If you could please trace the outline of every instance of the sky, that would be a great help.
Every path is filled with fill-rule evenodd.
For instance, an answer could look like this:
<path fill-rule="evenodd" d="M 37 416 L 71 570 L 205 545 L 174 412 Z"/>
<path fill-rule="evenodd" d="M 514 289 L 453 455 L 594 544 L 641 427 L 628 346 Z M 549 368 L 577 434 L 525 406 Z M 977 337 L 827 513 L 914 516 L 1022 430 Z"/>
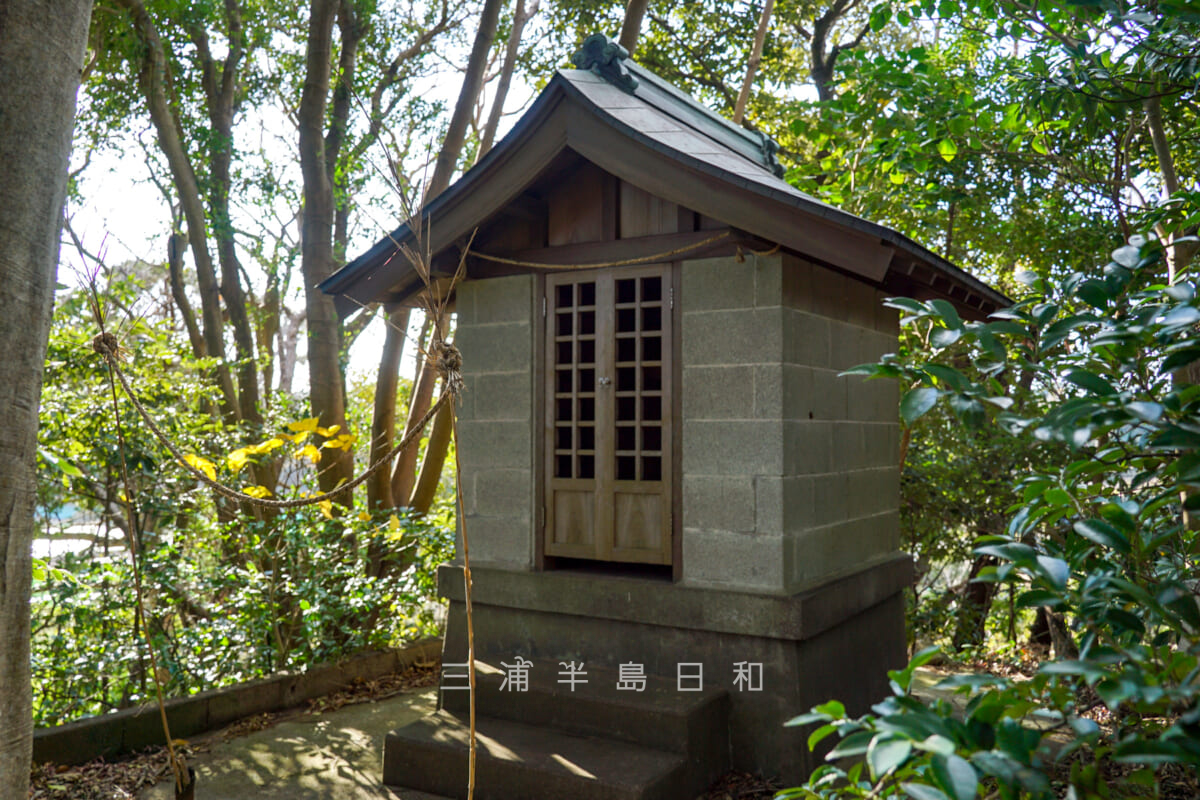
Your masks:
<path fill-rule="evenodd" d="M 90 254 L 102 254 L 106 264 L 117 265 L 133 260 L 165 263 L 167 238 L 172 218 L 160 191 L 149 178 L 143 147 L 153 152 L 158 144 L 147 120 L 139 144 L 136 135 L 123 138 L 120 148 L 94 152 L 79 179 L 79 200 L 69 202 L 67 212 L 72 228 Z M 235 130 L 248 139 L 238 141 L 238 148 L 261 148 L 273 163 L 284 164 L 294 160 L 296 129 L 281 117 L 272 120 L 253 108 L 245 110 Z M 381 317 L 372 322 L 357 339 L 349 355 L 348 378 L 374 381 L 386 329 Z M 362 232 L 352 240 L 349 257 L 355 257 L 397 224 L 396 214 L 366 207 L 360 211 Z M 459 90 L 459 73 L 445 71 L 425 79 L 416 88 L 426 99 L 452 106 Z M 497 140 L 521 117 L 519 111 L 531 102 L 534 92 L 518 73 L 509 91 Z M 69 289 L 79 285 L 86 260 L 74 247 L 68 234 L 64 232 L 58 281 Z M 306 393 L 308 379 L 301 336 L 300 355 L 292 390 Z M 298 268 L 293 275 L 289 307 L 303 309 Z M 253 259 L 246 256 L 240 259 L 260 292 L 265 282 L 263 274 L 255 274 Z M 407 346 L 400 374 L 411 375 L 414 367 L 414 348 Z M 446 62 L 465 61 L 466 51 L 445 53 Z M 377 179 L 367 191 L 386 196 L 388 189 Z M 413 314 L 410 341 L 419 333 L 420 315 Z M 485 88 L 485 107 L 490 109 L 494 82 Z M 84 154 L 74 153 L 72 169 L 80 167 Z M 413 150 L 436 150 L 437 141 Z M 379 155 L 375 167 L 382 172 L 384 159 Z M 279 209 L 283 216 L 295 211 L 290 208 Z M 184 262 L 190 267 L 190 255 Z"/>

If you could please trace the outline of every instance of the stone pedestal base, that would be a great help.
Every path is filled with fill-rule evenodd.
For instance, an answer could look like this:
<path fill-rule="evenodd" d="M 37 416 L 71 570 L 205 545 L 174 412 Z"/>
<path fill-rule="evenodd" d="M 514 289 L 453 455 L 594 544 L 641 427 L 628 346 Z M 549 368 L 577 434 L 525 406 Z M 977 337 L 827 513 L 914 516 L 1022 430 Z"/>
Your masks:
<path fill-rule="evenodd" d="M 519 655 L 535 661 L 571 661 L 616 669 L 627 663 L 642 664 L 646 674 L 672 678 L 701 674 L 704 687 L 720 686 L 729 691 L 731 762 L 734 769 L 800 783 L 818 764 L 806 746 L 806 730 L 782 727 L 786 720 L 832 698 L 842 700 L 850 713 L 861 713 L 888 693 L 886 671 L 904 666 L 905 652 L 903 589 L 911 582 L 911 558 L 898 554 L 854 574 L 796 596 L 769 596 L 688 587 L 657 580 L 580 571 L 517 572 L 486 568 L 473 569 L 473 609 L 476 658 L 511 662 Z M 444 564 L 439 570 L 439 593 L 451 601 L 442 662 L 466 663 L 467 647 L 462 568 Z M 750 664 L 750 676 L 756 686 L 737 682 L 738 663 Z M 683 677 L 681 688 L 697 685 L 694 678 Z"/>

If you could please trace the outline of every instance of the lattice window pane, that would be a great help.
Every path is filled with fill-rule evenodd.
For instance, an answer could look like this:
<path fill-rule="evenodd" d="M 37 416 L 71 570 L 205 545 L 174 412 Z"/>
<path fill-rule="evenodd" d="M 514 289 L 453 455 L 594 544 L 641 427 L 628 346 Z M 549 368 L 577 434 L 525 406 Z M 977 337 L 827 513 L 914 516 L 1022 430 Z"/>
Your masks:
<path fill-rule="evenodd" d="M 663 356 L 662 338 L 664 330 L 663 280 L 661 276 L 639 277 L 615 280 L 615 398 L 614 421 L 616 438 L 615 479 L 625 481 L 662 481 L 663 376 L 661 363 Z"/>
<path fill-rule="evenodd" d="M 615 281 L 616 291 L 616 295 L 615 299 L 618 304 L 629 303 L 635 303 L 637 300 L 637 279 L 623 279 Z"/>
<path fill-rule="evenodd" d="M 645 451 L 662 451 L 662 429 L 658 426 L 643 426 L 641 430 L 642 434 L 642 446 Z"/>
<path fill-rule="evenodd" d="M 595 311 L 579 311 L 579 333 L 582 335 L 595 335 Z"/>
<path fill-rule="evenodd" d="M 661 367 L 655 366 L 642 368 L 642 389 L 648 391 L 661 391 L 662 387 L 662 372 Z"/>
<path fill-rule="evenodd" d="M 595 470 L 595 454 L 591 447 L 584 447 L 580 424 L 594 424 L 596 412 L 594 395 L 596 347 L 595 336 L 595 282 L 557 285 L 554 291 L 554 348 L 555 358 L 554 429 L 555 433 L 554 474 L 556 478 L 593 478 Z M 590 443 L 594 447 L 594 431 L 589 433 Z"/>
<path fill-rule="evenodd" d="M 574 290 L 575 286 L 571 284 L 557 286 L 556 297 L 556 308 L 571 308 L 574 304 Z"/>

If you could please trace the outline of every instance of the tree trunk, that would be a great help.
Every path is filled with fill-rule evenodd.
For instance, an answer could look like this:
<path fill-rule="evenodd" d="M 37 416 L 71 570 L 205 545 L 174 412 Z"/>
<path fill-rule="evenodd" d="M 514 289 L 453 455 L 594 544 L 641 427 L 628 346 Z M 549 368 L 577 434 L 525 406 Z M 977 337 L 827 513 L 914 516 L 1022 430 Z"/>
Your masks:
<path fill-rule="evenodd" d="M 411 310 L 405 309 L 389 317 L 377 381 L 373 409 L 372 434 L 369 463 L 373 464 L 395 440 L 395 425 L 399 369 Z M 393 508 L 397 506 L 392 494 L 390 470 L 380 469 L 367 483 L 368 507 L 372 510 Z M 368 546 L 367 576 L 380 578 L 385 572 L 385 559 L 389 544 L 376 537 Z M 415 451 L 415 444 L 409 447 Z"/>
<path fill-rule="evenodd" d="M 374 463 L 395 440 L 395 421 L 399 373 L 398 366 L 401 360 L 410 314 L 409 308 L 392 315 L 387 321 L 385 341 L 382 351 L 374 399 L 370 454 L 370 463 Z M 382 468 L 368 483 L 368 505 L 370 509 L 390 508 L 395 506 L 391 490 L 390 471 Z"/>
<path fill-rule="evenodd" d="M 397 456 L 391 482 L 392 499 L 396 506 L 410 506 L 416 481 L 419 450 L 414 446 Z M 429 361 L 423 360 L 419 378 L 412 390 L 404 435 L 408 436 L 416 424 L 428 411 L 432 403 L 433 391 L 437 381 L 436 369 Z"/>
<path fill-rule="evenodd" d="M 434 172 L 425 190 L 425 199 L 429 200 L 441 193 L 449 184 L 463 146 L 468 125 L 483 85 L 484 72 L 496 32 L 502 0 L 486 0 L 480 16 L 479 25 L 460 91 L 446 135 L 436 161 Z"/>
<path fill-rule="evenodd" d="M 404 436 L 408 436 L 430 407 L 434 388 L 437 380 L 436 370 L 424 353 L 417 352 L 418 373 L 410 395 L 409 407 Z M 399 455 L 394 466 L 391 481 L 391 489 L 395 506 L 405 506 L 409 505 L 416 479 L 416 469 L 418 461 L 417 447 L 413 447 Z M 428 316 L 419 341 L 421 349 L 428 346 L 427 333 L 431 326 L 431 321 Z"/>
<path fill-rule="evenodd" d="M 1151 96 L 1142 101 L 1154 151 L 1159 163 L 1164 192 L 1169 197 L 1180 190 L 1180 186 L 1173 155 L 1162 117 L 1161 99 L 1157 96 Z M 1193 241 L 1180 242 L 1174 241 L 1186 232 L 1181 231 L 1177 234 L 1171 235 L 1166 256 L 1169 283 L 1174 283 L 1176 276 L 1188 266 L 1196 255 L 1198 247 Z"/>
<path fill-rule="evenodd" d="M 183 252 L 187 245 L 187 236 L 174 231 L 168 241 L 168 278 L 173 300 L 180 313 L 195 359 L 207 358 L 207 350 L 195 317 L 195 313 L 187 296 L 182 263 Z"/>
<path fill-rule="evenodd" d="M 996 562 L 992 556 L 982 556 L 974 560 L 966 583 L 959 598 L 959 609 L 952 639 L 954 648 L 960 650 L 969 645 L 979 645 L 985 640 L 985 625 L 997 585 L 993 583 L 983 583 L 975 580 L 982 569 Z"/>
<path fill-rule="evenodd" d="M 648 0 L 629 0 L 618 43 L 627 50 L 631 56 L 635 52 L 642 24 L 648 5 Z"/>
<path fill-rule="evenodd" d="M 30 678 L 30 625 L 31 553 L 36 495 L 35 456 L 41 380 L 50 324 L 76 98 L 91 13 L 92 0 L 7 0 L 0 8 L 0 175 L 0 337 L 5 356 L 0 362 L 0 403 L 6 411 L 5 425 L 0 426 L 0 800 L 27 800 L 32 750 L 32 700 Z"/>
<path fill-rule="evenodd" d="M 448 186 L 463 145 L 467 126 L 483 85 L 483 75 L 496 31 L 502 0 L 485 0 L 476 36 L 460 92 L 447 133 L 437 159 L 434 173 L 425 191 L 426 201 L 438 195 Z M 433 364 L 425 363 L 410 406 L 409 426 L 428 409 L 436 376 Z M 401 455 L 392 479 L 393 500 L 398 503 L 408 503 L 413 478 L 412 471 L 415 464 L 416 448 L 412 448 L 411 460 L 405 453 Z M 427 448 L 426 461 L 440 466 L 444 462 L 449 441 L 448 437 L 435 448 L 432 438 Z M 443 320 L 439 319 L 433 322 L 434 338 L 438 337 L 443 327 Z M 426 391 L 423 410 L 419 402 L 422 391 Z"/>
<path fill-rule="evenodd" d="M 436 496 L 452 435 L 455 411 L 452 401 L 442 406 L 435 418 L 426 449 L 426 455 L 410 504 L 414 512 L 420 515 L 428 513 Z"/>
<path fill-rule="evenodd" d="M 744 117 L 745 110 L 753 84 L 754 76 L 761 61 L 762 53 L 773 9 L 774 0 L 766 0 L 762 10 L 745 77 L 734 109 L 733 122 L 740 125 Z"/>
<path fill-rule="evenodd" d="M 247 311 L 229 206 L 233 152 L 233 128 L 239 90 L 239 68 L 243 56 L 244 38 L 240 6 L 236 0 L 225 0 L 226 36 L 229 46 L 227 55 L 219 69 L 209 50 L 207 31 L 199 25 L 190 32 L 201 62 L 202 79 L 211 131 L 209 150 L 209 217 L 216 244 L 221 277 L 219 289 L 229 315 L 238 362 L 239 412 L 241 419 L 258 425 L 262 423 L 253 331 Z"/>
<path fill-rule="evenodd" d="M 539 11 L 539 0 L 534 0 L 527 8 L 524 0 L 517 0 L 512 29 L 508 40 L 495 97 L 482 137 L 476 161 L 482 158 L 490 149 L 493 144 L 519 53 L 520 43 L 525 25 Z"/>
<path fill-rule="evenodd" d="M 1064 615 L 1047 609 L 1046 614 L 1054 650 L 1054 657 L 1059 660 L 1068 659 L 1075 659 L 1079 657 L 1079 652 Z"/>
<path fill-rule="evenodd" d="M 144 50 L 143 62 L 139 75 L 139 83 L 145 97 L 161 150 L 168 163 L 187 224 L 187 233 L 197 273 L 205 345 L 209 355 L 218 359 L 216 378 L 222 392 L 222 412 L 230 421 L 238 418 L 238 401 L 225 358 L 220 292 L 207 242 L 207 219 L 194 169 L 181 139 L 180 128 L 167 96 L 166 81 L 167 64 L 160 37 L 148 12 L 140 0 L 117 0 L 129 12 Z"/>
<path fill-rule="evenodd" d="M 300 157 L 304 191 L 302 226 L 301 268 L 305 283 L 311 409 L 323 427 L 337 425 L 346 430 L 344 378 L 340 366 L 341 322 L 331 298 L 316 287 L 334 271 L 332 234 L 334 206 L 331 180 L 327 169 L 324 129 L 331 70 L 333 25 L 338 8 L 337 0 L 312 0 L 308 31 L 305 64 L 305 78 L 298 112 Z M 322 460 L 318 481 L 323 492 L 352 477 L 353 459 L 349 452 L 331 447 Z M 349 506 L 352 498 L 348 492 L 340 496 L 339 503 Z"/>

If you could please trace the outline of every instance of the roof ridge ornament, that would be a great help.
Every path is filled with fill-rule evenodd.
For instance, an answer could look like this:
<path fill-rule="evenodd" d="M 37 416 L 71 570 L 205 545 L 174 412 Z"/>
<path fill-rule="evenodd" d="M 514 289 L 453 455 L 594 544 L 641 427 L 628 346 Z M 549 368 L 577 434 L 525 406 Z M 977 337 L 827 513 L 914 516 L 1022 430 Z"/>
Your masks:
<path fill-rule="evenodd" d="M 604 34 L 598 33 L 588 37 L 580 48 L 572 57 L 572 61 L 576 67 L 582 70 L 589 70 L 614 85 L 632 94 L 638 86 L 638 80 L 628 69 L 624 62 L 630 55 L 628 50 Z"/>
<path fill-rule="evenodd" d="M 782 165 L 778 160 L 776 155 L 779 150 L 779 145 L 775 140 L 763 132 L 759 131 L 760 141 L 760 151 L 765 164 L 777 178 L 784 178 L 785 171 Z"/>

